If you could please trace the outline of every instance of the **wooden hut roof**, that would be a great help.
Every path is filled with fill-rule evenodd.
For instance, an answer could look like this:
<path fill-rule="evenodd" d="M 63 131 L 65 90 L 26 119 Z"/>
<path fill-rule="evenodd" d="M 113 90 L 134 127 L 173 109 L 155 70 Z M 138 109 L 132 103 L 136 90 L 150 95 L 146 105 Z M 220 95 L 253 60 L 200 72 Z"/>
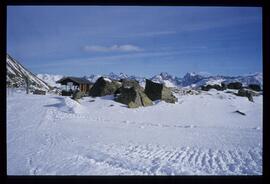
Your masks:
<path fill-rule="evenodd" d="M 69 80 L 74 82 L 78 84 L 90 84 L 90 85 L 94 83 L 92 83 L 88 80 L 84 78 L 74 77 L 69 77 L 71 76 L 67 77 L 64 77 L 61 79 L 55 82 L 58 83 L 66 83 L 63 81 Z"/>

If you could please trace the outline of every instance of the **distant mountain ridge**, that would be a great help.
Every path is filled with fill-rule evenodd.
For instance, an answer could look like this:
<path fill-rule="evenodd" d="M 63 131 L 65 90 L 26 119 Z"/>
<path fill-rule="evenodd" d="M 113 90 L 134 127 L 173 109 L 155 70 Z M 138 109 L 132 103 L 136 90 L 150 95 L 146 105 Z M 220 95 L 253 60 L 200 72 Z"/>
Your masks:
<path fill-rule="evenodd" d="M 217 84 L 221 85 L 221 82 L 227 83 L 234 82 L 240 82 L 245 86 L 246 86 L 250 84 L 257 84 L 263 87 L 263 78 L 262 73 L 257 73 L 248 75 L 240 76 L 226 76 L 218 75 L 212 76 L 208 74 L 206 75 L 198 74 L 193 72 L 191 73 L 186 73 L 182 78 L 171 75 L 165 72 L 163 72 L 150 78 L 152 81 L 165 84 L 165 86 L 170 87 L 190 87 L 195 88 L 199 87 L 203 85 L 212 84 Z M 145 82 L 146 78 L 142 77 L 133 76 L 128 76 L 127 74 L 121 73 L 118 75 L 112 72 L 109 74 L 104 76 L 114 80 L 127 79 L 134 79 L 138 81 L 143 85 Z M 86 78 L 92 82 L 94 82 L 102 75 L 90 75 L 90 76 Z"/>
<path fill-rule="evenodd" d="M 221 82 L 227 83 L 236 81 L 240 82 L 245 86 L 252 84 L 259 84 L 263 89 L 263 78 L 262 73 L 258 73 L 246 75 L 238 76 L 226 76 L 218 75 L 212 76 L 208 74 L 201 74 L 193 72 L 189 72 L 185 74 L 182 78 L 170 74 L 166 72 L 162 72 L 149 78 L 151 80 L 155 82 L 164 84 L 168 87 L 178 87 L 197 88 L 203 85 L 210 84 L 221 84 Z M 47 91 L 54 87 L 61 87 L 55 82 L 65 76 L 63 75 L 39 74 L 36 75 L 32 73 L 24 67 L 16 60 L 7 54 L 6 62 L 7 72 L 7 84 L 19 87 L 21 86 L 25 86 L 25 77 L 29 78 L 32 88 L 45 90 Z M 97 75 L 93 74 L 88 76 L 83 77 L 94 83 L 99 77 L 103 76 L 109 78 L 113 80 L 128 79 L 140 81 L 139 82 L 141 86 L 145 86 L 145 77 L 140 77 L 132 75 L 128 75 L 123 73 L 116 74 L 112 72 L 106 75 Z"/>
<path fill-rule="evenodd" d="M 237 81 L 242 83 L 245 87 L 246 86 L 250 84 L 257 84 L 263 87 L 263 80 L 262 73 L 259 73 L 242 76 L 226 76 L 218 75 L 214 76 L 208 75 L 202 75 L 194 73 L 186 73 L 182 78 L 171 75 L 165 72 L 163 72 L 150 78 L 149 79 L 155 82 L 165 84 L 165 86 L 170 87 L 178 87 L 197 88 L 203 85 L 212 84 L 217 84 L 221 85 L 221 82 L 228 83 Z M 113 80 L 128 79 L 135 80 L 139 81 L 140 85 L 143 86 L 145 85 L 145 77 L 141 77 L 135 76 L 134 75 L 128 76 L 129 75 L 123 73 L 117 74 L 116 74 L 112 72 L 107 75 L 97 75 L 93 74 L 88 76 L 84 76 L 84 78 L 88 79 L 89 81 L 94 83 L 99 77 L 103 76 Z M 46 74 L 44 78 L 44 74 L 38 74 L 37 76 L 42 78 L 45 81 L 50 84 L 54 83 L 52 81 L 62 75 L 52 75 Z"/>

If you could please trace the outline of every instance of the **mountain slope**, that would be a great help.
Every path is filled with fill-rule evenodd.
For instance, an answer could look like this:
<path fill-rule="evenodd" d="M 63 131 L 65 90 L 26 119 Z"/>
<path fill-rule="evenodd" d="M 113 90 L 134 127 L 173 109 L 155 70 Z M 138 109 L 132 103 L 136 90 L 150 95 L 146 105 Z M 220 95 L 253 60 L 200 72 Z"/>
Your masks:
<path fill-rule="evenodd" d="M 60 75 L 44 74 L 37 74 L 37 77 L 49 84 L 50 86 L 55 87 L 61 87 L 61 84 L 55 82 L 57 81 L 64 77 L 64 75 Z"/>
<path fill-rule="evenodd" d="M 30 89 L 38 89 L 45 90 L 47 91 L 51 89 L 51 86 L 50 86 L 45 82 L 39 78 L 34 74 L 24 67 L 16 60 L 9 55 L 7 54 L 6 60 L 7 74 L 6 78 L 8 87 L 9 86 L 20 87 L 24 87 L 25 85 L 25 78 L 28 78 L 30 83 Z"/>

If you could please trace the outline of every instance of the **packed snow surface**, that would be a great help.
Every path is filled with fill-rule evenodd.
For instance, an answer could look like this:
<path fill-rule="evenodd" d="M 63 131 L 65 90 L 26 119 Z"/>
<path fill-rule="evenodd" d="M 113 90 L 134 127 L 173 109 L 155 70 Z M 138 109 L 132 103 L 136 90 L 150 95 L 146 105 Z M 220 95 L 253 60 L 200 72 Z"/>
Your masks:
<path fill-rule="evenodd" d="M 98 98 L 86 97 L 78 102 L 73 100 L 68 97 L 48 95 L 28 95 L 20 93 L 9 94 L 7 98 L 7 167 L 8 175 L 262 175 L 262 96 L 256 96 L 253 103 L 244 97 L 238 97 L 233 94 L 212 90 L 198 95 L 190 95 L 178 96 L 178 104 L 172 104 L 157 100 L 153 106 L 130 109 L 123 105 L 112 100 L 114 96 L 96 97 Z M 238 110 L 247 114 L 244 115 L 234 112 Z"/>

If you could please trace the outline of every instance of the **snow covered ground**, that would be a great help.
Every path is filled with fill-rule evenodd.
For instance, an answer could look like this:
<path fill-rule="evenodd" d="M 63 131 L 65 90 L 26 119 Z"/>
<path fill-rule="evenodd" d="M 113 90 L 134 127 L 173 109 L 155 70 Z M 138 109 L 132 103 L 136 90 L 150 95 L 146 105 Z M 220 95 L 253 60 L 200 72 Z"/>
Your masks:
<path fill-rule="evenodd" d="M 67 97 L 48 95 L 28 95 L 20 93 L 13 93 L 7 96 L 7 167 L 8 175 L 262 175 L 262 96 L 254 97 L 254 104 L 244 97 L 238 97 L 232 94 L 213 90 L 199 95 L 192 95 L 178 96 L 178 104 L 171 104 L 157 101 L 153 106 L 131 109 L 122 104 L 113 101 L 111 96 L 93 98 L 86 97 L 78 103 Z M 245 116 L 234 112 L 237 110 L 244 112 Z"/>

